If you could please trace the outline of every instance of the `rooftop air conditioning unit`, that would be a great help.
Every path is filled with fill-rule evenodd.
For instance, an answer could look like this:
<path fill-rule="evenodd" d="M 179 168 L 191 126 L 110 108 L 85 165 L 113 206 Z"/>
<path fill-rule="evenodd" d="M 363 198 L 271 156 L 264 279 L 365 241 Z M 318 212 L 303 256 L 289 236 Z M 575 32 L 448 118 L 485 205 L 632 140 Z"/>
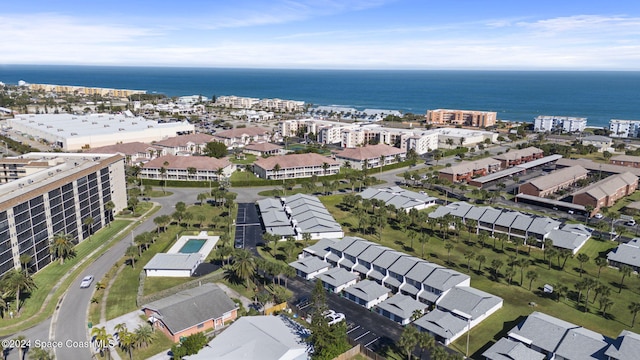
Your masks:
<path fill-rule="evenodd" d="M 71 136 L 78 135 L 77 133 L 73 132 L 72 131 Z"/>
<path fill-rule="evenodd" d="M 88 120 L 87 119 L 83 119 L 82 122 L 88 122 Z M 75 118 L 76 117 L 72 118 L 75 119 Z"/>
<path fill-rule="evenodd" d="M 98 124 L 97 122 L 92 122 L 93 125 Z"/>
<path fill-rule="evenodd" d="M 119 128 L 118 131 L 125 131 L 125 129 L 123 128 Z"/>
<path fill-rule="evenodd" d="M 111 127 L 107 124 L 104 125 L 105 128 L 109 127 Z"/>

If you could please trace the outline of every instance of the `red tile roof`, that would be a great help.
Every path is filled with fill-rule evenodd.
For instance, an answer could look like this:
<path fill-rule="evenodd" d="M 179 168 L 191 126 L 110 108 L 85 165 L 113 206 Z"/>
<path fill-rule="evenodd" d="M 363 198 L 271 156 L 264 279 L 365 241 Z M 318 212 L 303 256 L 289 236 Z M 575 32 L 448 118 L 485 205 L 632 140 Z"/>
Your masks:
<path fill-rule="evenodd" d="M 275 165 L 279 164 L 281 169 L 292 168 L 306 166 L 321 166 L 325 163 L 332 165 L 336 165 L 340 163 L 328 157 L 315 153 L 307 153 L 303 154 L 294 154 L 278 156 L 274 156 L 266 158 L 261 158 L 255 161 L 254 164 L 266 170 L 272 170 Z"/>
<path fill-rule="evenodd" d="M 214 141 L 214 137 L 212 135 L 201 133 L 197 133 L 191 134 L 177 136 L 158 141 L 154 144 L 167 147 L 182 147 L 186 146 L 190 143 L 195 144 L 205 144 Z"/>
<path fill-rule="evenodd" d="M 391 156 L 399 154 L 404 154 L 407 152 L 405 150 L 384 144 L 380 144 L 376 145 L 368 145 L 363 147 L 349 148 L 343 150 L 336 153 L 336 157 L 362 161 L 366 159 L 374 159 L 384 155 L 385 156 Z"/>
<path fill-rule="evenodd" d="M 118 153 L 126 155 L 135 155 L 139 153 L 144 153 L 150 150 L 154 151 L 159 148 L 149 144 L 141 142 L 132 142 L 128 143 L 122 143 L 100 147 L 89 149 L 82 152 L 89 153 L 107 153 L 105 154 L 114 153 Z"/>
<path fill-rule="evenodd" d="M 246 128 L 236 128 L 229 130 L 218 132 L 215 133 L 215 136 L 221 138 L 235 138 L 243 136 L 241 135 L 254 136 L 260 136 L 270 132 L 270 129 L 262 127 L 248 127 Z"/>
<path fill-rule="evenodd" d="M 190 167 L 194 167 L 198 170 L 216 170 L 220 168 L 225 168 L 231 164 L 227 158 L 218 159 L 205 156 L 181 156 L 167 155 L 152 160 L 143 165 L 143 168 L 159 168 L 164 167 L 167 169 L 186 169 Z M 168 166 L 163 164 L 168 161 Z"/>
<path fill-rule="evenodd" d="M 263 142 L 264 143 L 251 143 L 245 146 L 245 149 L 250 150 L 265 152 L 266 151 L 278 150 L 283 148 L 282 146 L 275 144 Z"/>

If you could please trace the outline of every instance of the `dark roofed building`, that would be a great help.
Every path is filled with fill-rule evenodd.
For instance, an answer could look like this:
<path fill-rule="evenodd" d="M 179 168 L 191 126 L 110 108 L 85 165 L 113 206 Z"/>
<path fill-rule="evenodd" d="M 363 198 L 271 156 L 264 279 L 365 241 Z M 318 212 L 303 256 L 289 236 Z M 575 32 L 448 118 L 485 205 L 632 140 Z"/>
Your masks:
<path fill-rule="evenodd" d="M 174 295 L 146 304 L 142 308 L 146 316 L 156 329 L 162 332 L 174 342 L 179 342 L 181 337 L 188 336 L 195 333 L 223 327 L 226 323 L 236 319 L 238 307 L 218 285 L 206 283 L 198 287 L 182 291 Z"/>

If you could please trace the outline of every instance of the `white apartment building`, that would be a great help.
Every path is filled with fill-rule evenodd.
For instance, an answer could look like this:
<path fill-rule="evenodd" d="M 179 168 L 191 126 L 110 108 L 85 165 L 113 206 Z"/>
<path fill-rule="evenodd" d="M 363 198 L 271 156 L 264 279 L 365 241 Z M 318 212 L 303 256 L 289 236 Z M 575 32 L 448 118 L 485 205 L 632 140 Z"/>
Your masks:
<path fill-rule="evenodd" d="M 563 116 L 537 116 L 534 121 L 534 132 L 552 132 L 560 130 L 564 132 L 581 132 L 586 128 L 587 122 L 587 118 L 583 118 Z"/>
<path fill-rule="evenodd" d="M 610 121 L 610 125 L 609 129 L 611 132 L 610 136 L 613 137 L 627 138 L 630 137 L 639 137 L 640 133 L 640 120 L 626 120 L 612 119 Z"/>
<path fill-rule="evenodd" d="M 260 101 L 256 98 L 242 97 L 235 96 L 231 96 L 220 96 L 216 98 L 216 105 L 225 107 L 243 109 L 248 109 L 252 107 Z"/>
<path fill-rule="evenodd" d="M 437 132 L 429 132 L 429 131 L 421 134 L 417 134 L 413 136 L 408 138 L 407 143 L 407 151 L 412 150 L 412 149 L 419 155 L 427 153 L 433 150 L 438 149 L 439 145 L 438 141 L 439 135 Z"/>
<path fill-rule="evenodd" d="M 274 98 L 276 99 L 262 99 L 258 102 L 257 106 L 264 109 L 272 109 L 278 111 L 300 111 L 304 110 L 304 101 L 285 100 Z"/>

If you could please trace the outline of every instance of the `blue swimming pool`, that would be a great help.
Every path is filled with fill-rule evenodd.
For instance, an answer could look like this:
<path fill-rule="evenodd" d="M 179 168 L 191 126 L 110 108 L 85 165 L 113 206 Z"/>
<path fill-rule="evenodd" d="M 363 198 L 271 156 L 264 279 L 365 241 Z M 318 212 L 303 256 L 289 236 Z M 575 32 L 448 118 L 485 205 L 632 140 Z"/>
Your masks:
<path fill-rule="evenodd" d="M 208 240 L 204 239 L 189 239 L 182 247 L 179 251 L 179 253 L 196 253 L 200 251 L 200 250 L 206 242 Z"/>

